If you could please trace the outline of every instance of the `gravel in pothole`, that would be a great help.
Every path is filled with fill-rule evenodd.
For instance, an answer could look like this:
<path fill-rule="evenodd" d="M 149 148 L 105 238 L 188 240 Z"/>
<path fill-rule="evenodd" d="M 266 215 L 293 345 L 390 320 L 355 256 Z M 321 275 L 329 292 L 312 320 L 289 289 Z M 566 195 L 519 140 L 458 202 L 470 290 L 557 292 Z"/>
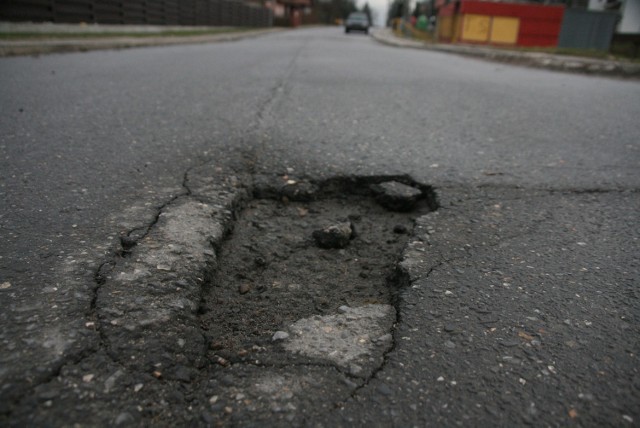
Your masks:
<path fill-rule="evenodd" d="M 240 213 L 231 235 L 220 248 L 217 269 L 206 289 L 201 307 L 201 324 L 207 338 L 211 351 L 225 360 L 244 359 L 251 350 L 271 345 L 274 334 L 301 319 L 317 315 L 332 315 L 338 313 L 341 306 L 358 307 L 373 304 L 391 304 L 393 296 L 393 277 L 398 260 L 413 227 L 413 218 L 421 212 L 403 213 L 388 211 L 371 198 L 352 195 L 305 203 L 255 199 Z M 321 248 L 313 237 L 314 232 L 330 226 L 350 223 L 354 232 L 344 248 Z"/>

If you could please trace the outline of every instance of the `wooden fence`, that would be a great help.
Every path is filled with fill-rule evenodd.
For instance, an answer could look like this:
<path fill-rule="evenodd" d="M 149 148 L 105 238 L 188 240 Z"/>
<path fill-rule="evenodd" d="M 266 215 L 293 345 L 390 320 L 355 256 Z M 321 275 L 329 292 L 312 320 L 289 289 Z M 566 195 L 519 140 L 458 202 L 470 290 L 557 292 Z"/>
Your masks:
<path fill-rule="evenodd" d="M 238 0 L 128 0 L 124 1 L 110 0 L 1 0 L 0 5 L 0 21 L 21 22 L 86 23 L 113 24 L 150 25 L 225 26 L 248 26 L 263 27 L 272 25 L 273 17 L 271 10 L 256 4 L 243 2 Z"/>

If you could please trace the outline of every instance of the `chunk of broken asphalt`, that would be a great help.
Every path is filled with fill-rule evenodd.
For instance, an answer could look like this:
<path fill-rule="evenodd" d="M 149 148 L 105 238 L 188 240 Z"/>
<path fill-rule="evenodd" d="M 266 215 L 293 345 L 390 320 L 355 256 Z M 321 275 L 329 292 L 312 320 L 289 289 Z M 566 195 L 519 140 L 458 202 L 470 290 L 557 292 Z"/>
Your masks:
<path fill-rule="evenodd" d="M 326 248 L 345 248 L 354 235 L 352 225 L 350 222 L 344 222 L 325 227 L 325 228 L 314 231 L 312 235 L 319 247 Z"/>
<path fill-rule="evenodd" d="M 305 202 L 312 201 L 317 198 L 318 187 L 312 183 L 305 180 L 295 179 L 289 176 L 261 175 L 254 175 L 253 190 L 254 197 L 261 199 L 276 199 L 285 198 L 289 201 L 296 201 Z"/>
<path fill-rule="evenodd" d="M 396 181 L 391 181 L 373 185 L 370 187 L 376 195 L 376 200 L 383 206 L 388 209 L 393 211 L 404 212 L 412 210 L 416 205 L 422 194 L 420 190 Z"/>
<path fill-rule="evenodd" d="M 295 201 L 306 202 L 314 200 L 318 191 L 317 186 L 305 181 L 288 180 L 280 189 L 280 193 L 291 201 Z"/>

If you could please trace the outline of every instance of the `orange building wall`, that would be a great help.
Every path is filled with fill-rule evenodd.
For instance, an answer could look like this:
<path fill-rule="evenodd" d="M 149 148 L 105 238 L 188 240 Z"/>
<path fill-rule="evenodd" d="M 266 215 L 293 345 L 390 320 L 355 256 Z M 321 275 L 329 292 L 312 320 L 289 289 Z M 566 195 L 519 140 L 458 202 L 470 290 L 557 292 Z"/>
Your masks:
<path fill-rule="evenodd" d="M 440 9 L 439 20 L 444 20 L 444 26 L 439 31 L 439 36 L 445 41 L 489 44 L 548 47 L 557 45 L 564 14 L 564 6 L 551 6 L 524 4 L 517 4 L 470 0 L 463 0 L 458 3 L 451 3 Z"/>

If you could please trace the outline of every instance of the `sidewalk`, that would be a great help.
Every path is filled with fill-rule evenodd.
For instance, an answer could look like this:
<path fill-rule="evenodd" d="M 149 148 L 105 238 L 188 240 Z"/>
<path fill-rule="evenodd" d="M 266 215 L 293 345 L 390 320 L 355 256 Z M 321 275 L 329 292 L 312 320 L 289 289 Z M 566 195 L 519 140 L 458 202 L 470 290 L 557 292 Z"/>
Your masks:
<path fill-rule="evenodd" d="M 283 30 L 279 28 L 267 28 L 249 29 L 245 27 L 212 27 L 105 25 L 94 24 L 82 25 L 45 23 L 41 24 L 24 23 L 18 24 L 0 22 L 0 57 L 69 52 L 80 52 L 94 50 L 142 47 L 231 41 L 254 37 Z M 5 36 L 16 35 L 15 39 Z"/>
<path fill-rule="evenodd" d="M 495 61 L 562 71 L 583 73 L 595 75 L 634 78 L 640 78 L 640 63 L 629 62 L 617 60 L 609 60 L 553 54 L 541 52 L 528 52 L 511 50 L 482 46 L 421 42 L 396 36 L 389 28 L 379 28 L 371 32 L 373 38 L 379 42 L 387 45 L 406 48 L 424 49 L 470 56 Z"/>

